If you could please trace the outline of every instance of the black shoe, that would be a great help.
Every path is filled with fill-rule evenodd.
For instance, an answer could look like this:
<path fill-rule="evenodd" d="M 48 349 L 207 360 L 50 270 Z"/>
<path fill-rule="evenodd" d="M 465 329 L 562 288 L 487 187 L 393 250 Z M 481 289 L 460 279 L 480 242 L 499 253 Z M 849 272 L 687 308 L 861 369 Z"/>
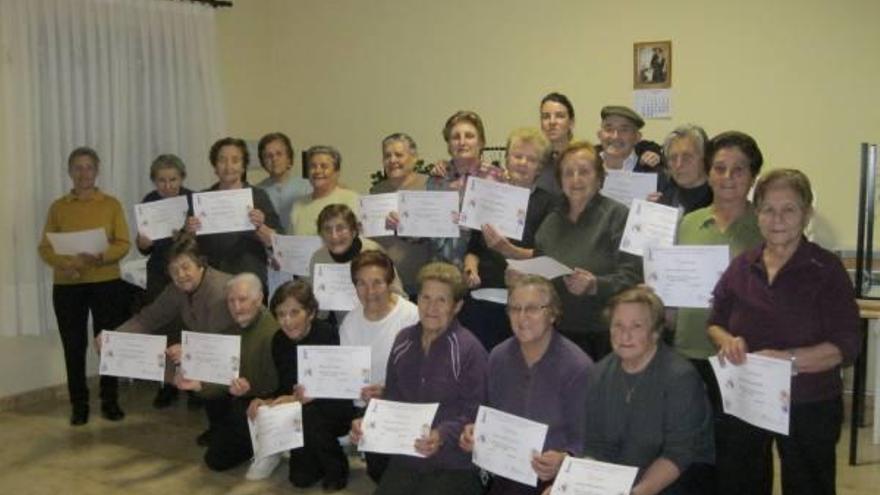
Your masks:
<path fill-rule="evenodd" d="M 178 394 L 179 392 L 177 388 L 171 385 L 167 385 L 160 387 L 154 399 L 152 404 L 155 409 L 163 409 L 172 405 L 178 398 Z"/>
<path fill-rule="evenodd" d="M 202 447 L 206 447 L 209 445 L 211 437 L 211 430 L 207 429 L 196 437 L 196 444 Z"/>
<path fill-rule="evenodd" d="M 290 480 L 293 485 L 298 488 L 308 488 L 314 485 L 318 482 L 320 478 L 301 474 L 297 473 L 298 474 L 290 474 L 289 477 Z"/>
<path fill-rule="evenodd" d="M 79 426 L 84 425 L 88 423 L 89 415 L 89 407 L 86 403 L 81 405 L 73 405 L 72 413 L 70 419 L 70 426 Z"/>
<path fill-rule="evenodd" d="M 322 488 L 323 492 L 327 493 L 340 491 L 346 488 L 347 484 L 347 478 L 342 478 L 338 479 L 324 479 L 322 482 Z"/>
<path fill-rule="evenodd" d="M 116 401 L 107 401 L 102 404 L 101 411 L 102 417 L 110 421 L 120 421 L 125 417 L 125 413 L 121 409 Z"/>

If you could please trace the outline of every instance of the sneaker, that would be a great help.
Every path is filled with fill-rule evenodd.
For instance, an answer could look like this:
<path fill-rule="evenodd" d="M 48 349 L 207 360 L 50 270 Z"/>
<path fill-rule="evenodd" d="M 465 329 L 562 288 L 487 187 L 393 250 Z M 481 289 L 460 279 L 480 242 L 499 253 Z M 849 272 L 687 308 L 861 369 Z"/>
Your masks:
<path fill-rule="evenodd" d="M 246 479 L 252 481 L 261 480 L 269 478 L 282 459 L 281 458 L 280 454 L 276 454 L 260 458 L 255 458 L 249 468 L 245 476 Z"/>

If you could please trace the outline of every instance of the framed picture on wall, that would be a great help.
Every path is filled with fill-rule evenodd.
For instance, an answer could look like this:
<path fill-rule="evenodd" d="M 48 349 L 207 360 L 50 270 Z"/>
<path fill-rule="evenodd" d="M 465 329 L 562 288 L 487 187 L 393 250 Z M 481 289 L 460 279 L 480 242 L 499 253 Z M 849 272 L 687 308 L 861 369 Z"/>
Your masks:
<path fill-rule="evenodd" d="M 672 41 L 656 41 L 654 42 L 640 42 L 634 43 L 633 58 L 633 77 L 634 89 L 670 88 L 672 77 Z"/>

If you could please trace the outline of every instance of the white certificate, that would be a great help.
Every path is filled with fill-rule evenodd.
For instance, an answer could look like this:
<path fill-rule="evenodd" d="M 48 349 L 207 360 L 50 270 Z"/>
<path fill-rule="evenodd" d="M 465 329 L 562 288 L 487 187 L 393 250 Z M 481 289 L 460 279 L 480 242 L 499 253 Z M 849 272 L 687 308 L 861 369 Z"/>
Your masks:
<path fill-rule="evenodd" d="M 531 486 L 537 486 L 537 475 L 531 465 L 532 458 L 543 453 L 543 448 L 548 429 L 548 425 L 539 423 L 485 406 L 480 406 L 474 428 L 474 445 L 472 460 L 474 464 L 494 474 Z"/>
<path fill-rule="evenodd" d="M 574 273 L 572 269 L 564 265 L 553 258 L 546 256 L 542 256 L 523 260 L 507 259 L 508 268 L 527 274 L 539 275 L 548 279 L 552 279 L 557 277 Z"/>
<path fill-rule="evenodd" d="M 791 386 L 791 361 L 748 353 L 745 362 L 739 366 L 726 363 L 722 367 L 717 356 L 711 356 L 709 360 L 716 377 L 721 393 L 724 412 L 755 426 L 785 435 L 789 433 L 790 392 Z"/>
<path fill-rule="evenodd" d="M 379 194 L 360 196 L 358 218 L 360 223 L 363 236 L 368 237 L 372 237 L 391 236 L 395 234 L 394 230 L 386 229 L 386 220 L 389 213 L 398 211 L 398 193 L 384 193 Z"/>
<path fill-rule="evenodd" d="M 370 400 L 362 424 L 363 434 L 359 444 L 359 451 L 424 457 L 416 451 L 414 445 L 416 440 L 429 434 L 439 403 L 409 403 L 384 400 L 375 398 Z"/>
<path fill-rule="evenodd" d="M 138 259 L 132 260 L 120 263 L 120 275 L 122 280 L 146 290 L 147 286 L 147 264 L 148 258 L 140 258 Z"/>
<path fill-rule="evenodd" d="M 643 258 L 645 283 L 652 288 L 668 307 L 706 308 L 710 307 L 713 290 L 718 280 L 727 268 L 729 261 L 729 247 L 725 245 L 680 245 L 667 247 L 648 247 Z"/>
<path fill-rule="evenodd" d="M 183 195 L 134 205 L 134 210 L 136 221 L 137 231 L 154 241 L 171 237 L 175 231 L 182 229 L 186 221 L 188 209 L 187 197 Z"/>
<path fill-rule="evenodd" d="M 97 255 L 105 252 L 109 246 L 106 233 L 103 227 L 93 229 L 71 232 L 59 233 L 47 232 L 47 237 L 55 253 L 59 255 L 64 255 L 75 256 L 82 253 Z"/>
<path fill-rule="evenodd" d="M 255 229 L 248 216 L 249 211 L 253 208 L 253 194 L 250 188 L 231 190 L 222 190 L 196 193 L 192 194 L 194 215 L 200 220 L 201 226 L 196 235 L 203 235 L 229 232 L 250 231 Z"/>
<path fill-rule="evenodd" d="M 629 494 L 638 473 L 638 468 L 586 459 L 581 459 L 569 456 L 564 459 L 551 490 L 550 495 L 625 495 Z"/>
<path fill-rule="evenodd" d="M 313 255 L 322 245 L 322 239 L 318 236 L 292 235 L 280 235 L 276 234 L 272 236 L 273 252 L 281 267 L 282 271 L 305 277 L 310 276 L 310 262 Z"/>
<path fill-rule="evenodd" d="M 104 330 L 101 334 L 101 350 L 99 370 L 100 375 L 149 380 L 163 382 L 165 376 L 167 337 L 163 335 L 153 335 L 129 333 Z"/>
<path fill-rule="evenodd" d="M 506 305 L 508 298 L 508 293 L 507 289 L 495 288 L 482 288 L 480 289 L 472 290 L 470 293 L 471 297 L 476 300 L 481 300 Z"/>
<path fill-rule="evenodd" d="M 467 182 L 458 225 L 476 230 L 480 230 L 483 224 L 490 224 L 503 236 L 517 240 L 522 239 L 530 193 L 529 189 L 470 176 Z"/>
<path fill-rule="evenodd" d="M 398 191 L 398 198 L 400 221 L 397 231 L 400 237 L 459 238 L 459 228 L 456 222 L 459 211 L 459 193 L 455 191 Z"/>
<path fill-rule="evenodd" d="M 607 172 L 601 194 L 607 197 L 614 199 L 629 207 L 633 199 L 645 199 L 648 195 L 657 191 L 657 186 L 658 178 L 656 173 L 645 173 L 631 172 L 619 170 L 607 170 Z"/>
<path fill-rule="evenodd" d="M 357 299 L 356 291 L 352 282 L 349 263 L 316 263 L 314 267 L 314 271 L 312 279 L 314 293 L 318 301 L 320 310 L 345 311 L 351 311 L 355 306 Z"/>
<path fill-rule="evenodd" d="M 359 399 L 361 390 L 365 386 L 370 384 L 371 370 L 371 348 L 367 346 L 298 346 L 297 353 L 298 383 L 304 387 L 306 396 L 312 398 L 345 399 Z"/>
<path fill-rule="evenodd" d="M 630 208 L 619 248 L 623 251 L 638 256 L 642 256 L 646 246 L 655 246 L 668 247 L 674 244 L 680 209 L 640 199 L 634 199 Z"/>
<path fill-rule="evenodd" d="M 225 385 L 230 385 L 233 379 L 239 377 L 240 361 L 240 336 L 197 332 L 183 331 L 181 339 L 182 355 L 180 370 L 184 378 L 194 380 Z"/>
<path fill-rule="evenodd" d="M 302 405 L 298 402 L 269 406 L 264 405 L 259 407 L 255 420 L 248 419 L 248 424 L 254 455 L 258 459 L 282 452 L 302 447 L 304 443 L 302 413 Z"/>

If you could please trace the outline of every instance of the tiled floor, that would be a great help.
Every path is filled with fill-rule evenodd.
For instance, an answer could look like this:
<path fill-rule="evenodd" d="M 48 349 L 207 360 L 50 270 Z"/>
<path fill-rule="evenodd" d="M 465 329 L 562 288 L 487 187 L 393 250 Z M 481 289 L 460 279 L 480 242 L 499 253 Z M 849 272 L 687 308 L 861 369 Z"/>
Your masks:
<path fill-rule="evenodd" d="M 243 478 L 246 466 L 224 473 L 213 473 L 204 468 L 200 459 L 202 451 L 193 441 L 202 428 L 202 411 L 188 411 L 183 400 L 165 412 L 158 412 L 149 407 L 155 387 L 145 384 L 122 386 L 123 396 L 121 402 L 128 415 L 121 423 L 110 423 L 99 417 L 94 404 L 91 422 L 85 427 L 72 428 L 67 424 L 69 409 L 63 401 L 46 403 L 0 414 L 0 494 L 34 495 L 100 495 L 122 493 L 133 495 L 214 494 L 258 494 L 321 493 L 320 488 L 296 490 L 287 482 L 287 467 L 283 463 L 269 480 L 250 483 Z M 862 460 L 876 460 L 877 464 L 854 467 L 847 466 L 848 434 L 839 443 L 838 493 L 842 495 L 876 495 L 880 486 L 880 448 L 870 444 L 870 428 L 862 429 L 861 456 Z M 359 460 L 353 458 L 351 482 L 344 494 L 368 494 L 374 488 Z"/>

